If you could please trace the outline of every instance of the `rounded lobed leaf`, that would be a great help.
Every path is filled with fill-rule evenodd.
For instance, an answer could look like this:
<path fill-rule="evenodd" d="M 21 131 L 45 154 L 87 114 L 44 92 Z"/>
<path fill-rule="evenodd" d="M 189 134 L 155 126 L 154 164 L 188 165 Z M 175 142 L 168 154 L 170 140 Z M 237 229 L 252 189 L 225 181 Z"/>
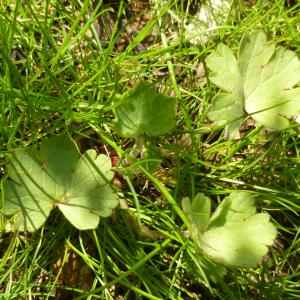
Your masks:
<path fill-rule="evenodd" d="M 254 205 L 255 200 L 253 196 L 246 192 L 234 192 L 221 203 L 207 222 L 207 213 L 203 220 L 198 220 L 202 217 L 199 215 L 197 220 L 195 214 L 190 220 L 193 224 L 193 236 L 201 251 L 217 262 L 226 265 L 238 267 L 250 267 L 260 262 L 263 257 L 267 254 L 268 246 L 272 245 L 277 233 L 275 226 L 270 222 L 268 213 L 256 213 L 256 209 Z M 203 204 L 199 204 L 193 210 L 203 211 Z M 207 212 L 208 207 L 206 203 L 206 210 Z"/>
<path fill-rule="evenodd" d="M 87 229 L 96 228 L 99 222 L 99 216 L 107 217 L 111 214 L 112 210 L 118 203 L 118 197 L 108 185 L 113 176 L 110 159 L 104 155 L 97 156 L 96 151 L 90 150 L 80 156 L 75 143 L 66 136 L 57 136 L 42 142 L 40 152 L 30 148 L 18 150 L 12 156 L 8 169 L 9 180 L 4 183 L 5 200 L 2 212 L 6 215 L 13 215 L 11 227 L 22 231 L 34 231 L 41 227 L 46 220 L 53 207 L 58 206 L 69 221 L 79 229 Z"/>
<path fill-rule="evenodd" d="M 271 43 L 267 43 L 266 35 L 260 31 L 256 31 L 249 34 L 245 34 L 240 43 L 238 57 L 237 61 L 229 48 L 222 44 L 207 58 L 207 63 L 208 67 L 211 71 L 210 76 L 210 80 L 216 85 L 226 92 L 216 96 L 212 105 L 208 111 L 208 118 L 213 121 L 224 121 L 231 122 L 236 120 L 235 124 L 229 128 L 228 137 L 234 137 L 239 125 L 238 119 L 243 117 L 245 111 L 258 122 L 267 127 L 278 130 L 281 130 L 289 126 L 289 118 L 297 115 L 300 111 L 300 88 L 293 88 L 300 80 L 300 61 L 295 53 L 280 47 L 276 49 L 275 45 Z"/>
<path fill-rule="evenodd" d="M 120 135 L 126 137 L 137 137 L 146 134 L 153 136 L 163 135 L 172 130 L 175 125 L 175 116 L 176 98 L 168 97 L 157 93 L 154 86 L 150 86 L 142 82 L 140 82 L 135 89 L 131 91 L 123 98 L 121 103 L 116 107 L 114 112 L 116 117 L 114 123 L 116 132 Z"/>

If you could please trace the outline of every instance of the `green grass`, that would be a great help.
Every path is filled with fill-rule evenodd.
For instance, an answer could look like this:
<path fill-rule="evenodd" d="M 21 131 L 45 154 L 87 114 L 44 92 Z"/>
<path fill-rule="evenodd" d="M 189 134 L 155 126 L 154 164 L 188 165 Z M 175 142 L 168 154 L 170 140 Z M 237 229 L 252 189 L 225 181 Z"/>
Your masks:
<path fill-rule="evenodd" d="M 206 45 L 194 46 L 184 37 L 183 19 L 191 20 L 198 1 L 162 1 L 159 9 L 151 6 L 152 16 L 131 35 L 136 19 L 143 11 L 134 10 L 133 1 L 101 1 L 55 0 L 39 1 L 3 0 L 0 9 L 0 157 L 1 185 L 6 179 L 5 168 L 12 150 L 40 143 L 46 137 L 67 132 L 85 148 L 94 148 L 101 152 L 126 158 L 132 149 L 133 141 L 119 137 L 112 131 L 113 109 L 122 95 L 141 79 L 154 84 L 166 93 L 178 98 L 177 124 L 175 130 L 167 136 L 151 138 L 165 152 L 159 171 L 152 175 L 141 169 L 141 160 L 137 159 L 131 166 L 115 169 L 127 177 L 119 189 L 123 199 L 127 201 L 128 209 L 117 208 L 109 219 L 102 218 L 98 230 L 81 232 L 72 227 L 62 216 L 58 210 L 54 210 L 42 229 L 34 233 L 7 233 L 1 230 L 0 287 L 0 299 L 296 299 L 300 297 L 300 240 L 299 233 L 300 195 L 300 150 L 299 127 L 293 126 L 281 132 L 272 132 L 250 125 L 244 127 L 241 140 L 227 141 L 222 138 L 222 128 L 215 128 L 206 118 L 206 111 L 217 89 L 208 82 L 204 60 L 221 40 L 235 50 L 244 33 L 257 29 L 263 30 L 275 43 L 290 48 L 300 55 L 299 14 L 300 5 L 287 1 L 233 1 L 226 22 Z M 186 228 L 180 207 L 181 198 L 203 192 L 216 204 L 234 190 L 248 190 L 257 195 L 258 208 L 269 213 L 279 232 L 277 239 L 263 263 L 252 269 L 229 269 L 224 279 L 216 275 L 215 282 L 210 279 L 213 267 L 208 259 L 197 252 L 194 243 L 183 234 Z M 144 43 L 154 29 L 152 42 Z M 139 230 L 134 218 L 143 224 Z"/>

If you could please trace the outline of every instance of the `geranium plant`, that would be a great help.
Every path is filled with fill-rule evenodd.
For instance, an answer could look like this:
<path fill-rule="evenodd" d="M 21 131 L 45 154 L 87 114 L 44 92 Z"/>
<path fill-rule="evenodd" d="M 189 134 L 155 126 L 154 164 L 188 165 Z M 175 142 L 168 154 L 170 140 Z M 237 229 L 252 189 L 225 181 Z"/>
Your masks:
<path fill-rule="evenodd" d="M 240 125 L 244 118 L 248 115 L 261 124 L 269 128 L 277 130 L 281 130 L 289 126 L 289 119 L 300 113 L 300 88 L 295 86 L 300 80 L 300 63 L 299 59 L 295 53 L 282 47 L 276 47 L 275 43 L 268 42 L 265 34 L 260 31 L 256 31 L 249 34 L 245 34 L 240 43 L 237 57 L 225 44 L 221 44 L 206 59 L 207 65 L 211 72 L 210 73 L 209 80 L 225 92 L 218 93 L 215 97 L 212 105 L 209 109 L 207 115 L 209 119 L 218 123 L 226 123 L 226 138 L 233 139 L 237 135 Z"/>
<path fill-rule="evenodd" d="M 213 260 L 226 266 L 243 267 L 251 267 L 260 262 L 263 257 L 268 253 L 268 246 L 272 245 L 277 234 L 275 226 L 271 223 L 269 214 L 256 212 L 254 196 L 248 192 L 239 191 L 232 193 L 222 201 L 215 211 L 211 213 L 211 200 L 203 194 L 197 194 L 191 202 L 189 198 L 184 198 L 182 202 L 183 209 L 187 216 L 191 224 L 192 230 L 192 236 L 200 251 L 209 256 Z"/>
<path fill-rule="evenodd" d="M 4 202 L 1 210 L 4 215 L 12 217 L 6 227 L 8 230 L 35 231 L 43 225 L 53 208 L 58 207 L 67 219 L 78 229 L 92 229 L 98 226 L 99 218 L 109 216 L 118 203 L 118 195 L 110 188 L 109 183 L 113 177 L 110 158 L 102 154 L 98 155 L 95 150 L 88 150 L 84 154 L 80 154 L 74 141 L 66 136 L 62 135 L 51 138 L 42 142 L 39 151 L 32 147 L 17 150 L 12 155 L 7 170 L 9 178 L 4 183 Z"/>

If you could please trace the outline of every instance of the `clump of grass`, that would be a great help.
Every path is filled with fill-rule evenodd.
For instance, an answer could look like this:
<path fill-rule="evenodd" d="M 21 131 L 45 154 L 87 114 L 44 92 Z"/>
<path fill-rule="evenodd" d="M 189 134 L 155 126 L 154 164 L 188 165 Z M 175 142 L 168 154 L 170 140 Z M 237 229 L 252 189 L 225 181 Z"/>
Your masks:
<path fill-rule="evenodd" d="M 1 180 L 6 180 L 5 165 L 12 150 L 34 144 L 38 145 L 43 138 L 66 131 L 85 147 L 93 147 L 110 155 L 122 157 L 131 150 L 132 142 L 114 134 L 112 123 L 114 102 L 141 78 L 157 85 L 160 90 L 178 98 L 177 128 L 168 136 L 153 138 L 153 142 L 160 146 L 164 156 L 158 172 L 152 177 L 139 173 L 125 181 L 121 179 L 120 192 L 128 204 L 127 209 L 117 208 L 113 217 L 102 220 L 97 231 L 79 232 L 66 223 L 58 211 L 54 211 L 44 227 L 34 234 L 1 232 L 0 287 L 0 299 L 57 299 L 58 295 L 70 299 L 210 299 L 294 299 L 300 297 L 299 288 L 299 183 L 299 129 L 295 126 L 278 133 L 267 132 L 246 122 L 240 141 L 224 141 L 221 128 L 213 128 L 206 118 L 206 110 L 217 90 L 208 81 L 204 59 L 221 40 L 235 48 L 244 33 L 261 28 L 274 41 L 299 53 L 299 4 L 284 1 L 232 2 L 225 22 L 213 38 L 199 45 L 191 45 L 185 35 L 185 25 L 200 7 L 192 1 L 153 1 L 144 7 L 139 1 L 120 1 L 112 4 L 108 1 L 30 1 L 25 4 L 18 1 L 5 1 L 0 9 L 0 84 L 1 106 L 0 130 Z M 185 228 L 178 215 L 166 201 L 166 195 L 179 204 L 183 196 L 193 196 L 198 192 L 204 192 L 216 203 L 230 192 L 238 189 L 249 190 L 257 195 L 259 208 L 269 212 L 279 231 L 277 240 L 263 263 L 252 269 L 229 269 L 226 277 L 215 276 L 215 281 L 210 280 L 209 259 L 198 254 L 192 241 L 183 235 Z M 135 216 L 140 219 L 144 229 L 136 228 Z M 77 275 L 67 280 L 69 272 Z M 115 167 L 121 174 L 127 170 Z"/>

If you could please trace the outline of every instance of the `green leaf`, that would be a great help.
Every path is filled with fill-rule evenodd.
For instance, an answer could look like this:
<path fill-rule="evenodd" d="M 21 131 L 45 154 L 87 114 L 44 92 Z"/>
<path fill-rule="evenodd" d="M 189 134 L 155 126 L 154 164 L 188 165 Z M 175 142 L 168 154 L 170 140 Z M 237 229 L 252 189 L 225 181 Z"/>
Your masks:
<path fill-rule="evenodd" d="M 200 232 L 204 230 L 208 223 L 210 217 L 211 209 L 211 203 L 208 197 L 207 197 L 202 193 L 198 193 L 190 204 L 190 199 L 187 197 L 182 200 L 182 207 L 184 212 L 187 216 L 192 226 L 193 231 Z"/>
<path fill-rule="evenodd" d="M 165 96 L 157 93 L 154 86 L 150 86 L 142 82 L 140 82 L 136 88 L 128 93 L 122 100 L 120 105 L 117 106 L 114 112 L 116 117 L 114 123 L 116 132 L 120 135 L 126 137 L 137 137 L 146 134 L 153 136 L 163 135 L 172 130 L 175 125 L 175 113 L 176 99 L 174 98 Z"/>
<path fill-rule="evenodd" d="M 233 139 L 237 134 L 242 120 L 245 114 L 244 107 L 244 101 L 243 88 L 241 84 L 241 78 L 238 66 L 238 63 L 235 57 L 231 51 L 226 45 L 220 44 L 215 52 L 214 52 L 206 59 L 208 68 L 212 71 L 209 78 L 216 85 L 228 93 L 219 93 L 214 99 L 213 105 L 208 109 L 207 116 L 210 120 L 215 121 L 220 125 L 230 122 L 226 127 L 226 135 L 229 139 Z"/>
<path fill-rule="evenodd" d="M 300 88 L 293 88 L 300 80 L 300 63 L 296 54 L 281 47 L 276 48 L 274 44 L 267 43 L 266 35 L 262 32 L 254 32 L 249 34 L 245 34 L 241 40 L 239 48 L 238 59 L 236 59 L 231 50 L 226 46 L 221 44 L 207 59 L 207 63 L 208 67 L 211 71 L 210 80 L 216 85 L 226 92 L 217 95 L 214 100 L 213 104 L 208 111 L 208 118 L 213 121 L 226 123 L 236 121 L 247 113 L 264 126 L 277 130 L 281 130 L 289 126 L 289 118 L 297 115 L 300 111 Z M 239 123 L 235 123 L 228 136 L 234 137 L 233 132 L 238 129 Z"/>
<path fill-rule="evenodd" d="M 201 251 L 217 262 L 226 265 L 238 267 L 250 267 L 260 262 L 263 257 L 267 254 L 268 248 L 267 246 L 271 246 L 276 236 L 276 230 L 273 224 L 269 220 L 269 215 L 266 213 L 256 213 L 256 209 L 254 205 L 255 201 L 253 196 L 246 192 L 234 192 L 221 203 L 208 221 L 206 217 L 203 221 L 195 220 L 196 214 L 189 220 L 193 223 L 192 228 L 198 227 L 193 236 Z M 201 210 L 198 203 L 198 209 Z"/>
<path fill-rule="evenodd" d="M 58 136 L 42 142 L 40 152 L 30 147 L 16 151 L 12 156 L 10 163 L 7 168 L 10 179 L 4 183 L 5 201 L 2 211 L 5 215 L 13 215 L 10 227 L 22 231 L 34 231 L 42 226 L 53 208 L 57 206 L 71 223 L 79 229 L 89 229 L 96 228 L 99 222 L 99 216 L 105 217 L 110 215 L 112 210 L 118 203 L 118 198 L 108 185 L 113 176 L 110 159 L 104 155 L 99 155 L 93 150 L 89 150 L 81 156 L 78 151 L 75 143 L 65 136 Z"/>
<path fill-rule="evenodd" d="M 231 93 L 236 93 L 237 95 L 242 92 L 240 84 L 240 75 L 237 61 L 231 50 L 227 46 L 223 44 L 219 44 L 216 51 L 212 52 L 206 59 L 207 65 L 211 71 L 210 77 L 209 78 L 214 84 L 218 86 L 225 91 Z"/>

